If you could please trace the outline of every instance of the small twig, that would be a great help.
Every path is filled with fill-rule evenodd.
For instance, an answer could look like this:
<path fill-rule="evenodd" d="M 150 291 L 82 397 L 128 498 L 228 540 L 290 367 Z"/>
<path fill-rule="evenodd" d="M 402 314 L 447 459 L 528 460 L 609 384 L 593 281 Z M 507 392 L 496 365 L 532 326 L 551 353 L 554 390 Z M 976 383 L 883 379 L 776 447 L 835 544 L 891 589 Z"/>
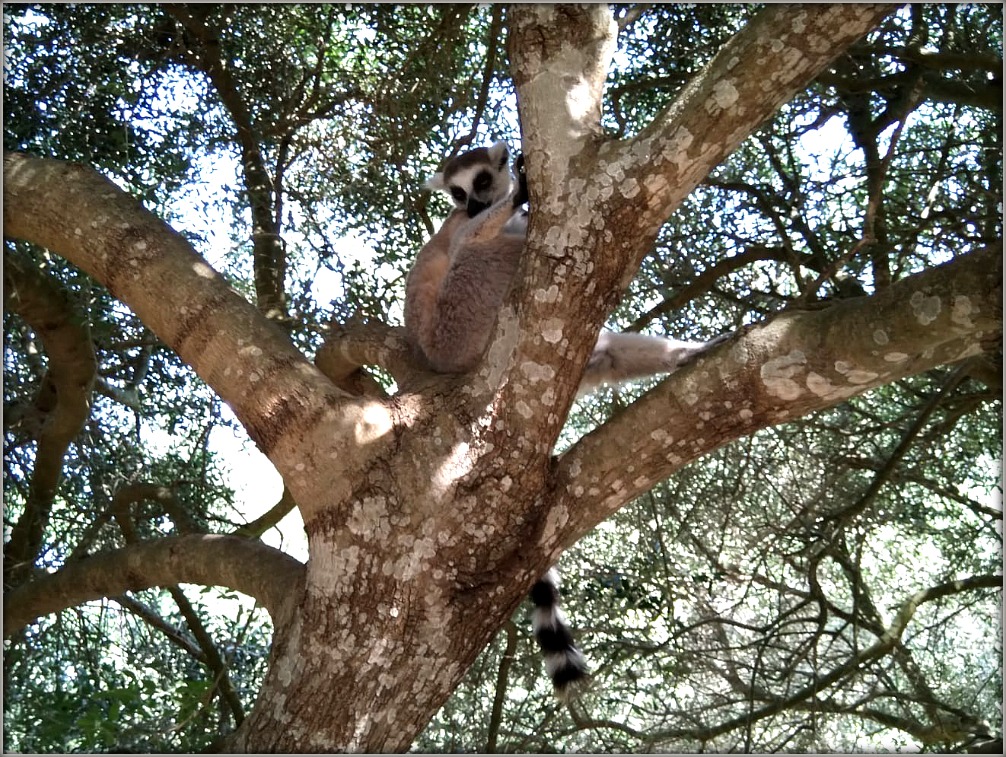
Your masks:
<path fill-rule="evenodd" d="M 491 83 L 495 73 L 498 47 L 502 34 L 502 5 L 494 3 L 492 18 L 487 38 L 487 54 L 482 83 L 474 114 L 472 129 L 465 135 L 454 141 L 454 145 L 449 157 L 454 157 L 460 152 L 461 148 L 470 144 L 477 135 L 479 124 L 486 107 Z"/>
<path fill-rule="evenodd" d="M 506 644 L 499 665 L 491 714 L 488 729 L 488 734 L 485 749 L 486 753 L 496 753 L 499 728 L 502 720 L 502 710 L 507 688 L 509 673 L 515 658 L 515 653 L 518 639 L 516 627 L 512 621 L 508 621 L 502 629 L 506 636 Z"/>
<path fill-rule="evenodd" d="M 274 526 L 295 507 L 296 503 L 288 489 L 284 488 L 283 494 L 278 502 L 265 513 L 254 520 L 234 530 L 231 535 L 252 538 L 258 538 L 270 528 Z"/>
<path fill-rule="evenodd" d="M 622 33 L 650 9 L 651 4 L 636 4 L 626 10 L 623 16 L 617 20 L 618 32 Z"/>

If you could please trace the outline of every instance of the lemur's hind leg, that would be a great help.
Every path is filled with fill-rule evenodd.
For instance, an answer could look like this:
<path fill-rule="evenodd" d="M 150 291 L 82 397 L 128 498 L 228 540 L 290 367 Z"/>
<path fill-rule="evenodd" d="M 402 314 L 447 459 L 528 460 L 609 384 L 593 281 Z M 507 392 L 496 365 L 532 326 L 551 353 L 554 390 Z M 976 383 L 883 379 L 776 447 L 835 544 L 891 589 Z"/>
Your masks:
<path fill-rule="evenodd" d="M 465 244 L 453 252 L 451 264 L 439 289 L 435 307 L 434 329 L 430 339 L 423 347 L 435 371 L 448 373 L 464 372 L 473 368 L 485 350 L 492 335 L 500 308 L 513 280 L 524 244 L 523 237 L 505 234 L 484 242 Z"/>
<path fill-rule="evenodd" d="M 581 396 L 602 384 L 613 383 L 665 373 L 672 373 L 728 339 L 730 335 L 726 334 L 704 342 L 682 341 L 656 336 L 634 333 L 618 333 L 602 330 L 586 367 L 578 391 Z"/>

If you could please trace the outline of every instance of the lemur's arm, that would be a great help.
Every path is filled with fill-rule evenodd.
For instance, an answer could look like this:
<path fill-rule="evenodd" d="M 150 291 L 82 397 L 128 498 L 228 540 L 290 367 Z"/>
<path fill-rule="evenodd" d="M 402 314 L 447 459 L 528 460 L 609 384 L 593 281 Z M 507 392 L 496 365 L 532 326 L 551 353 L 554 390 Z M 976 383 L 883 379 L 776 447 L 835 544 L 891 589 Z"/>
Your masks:
<path fill-rule="evenodd" d="M 404 323 L 410 341 L 424 350 L 436 325 L 437 313 L 437 302 L 442 284 L 450 264 L 449 254 L 451 241 L 463 224 L 467 222 L 467 216 L 463 210 L 455 210 L 444 222 L 439 229 L 420 251 L 406 279 L 404 310 Z"/>

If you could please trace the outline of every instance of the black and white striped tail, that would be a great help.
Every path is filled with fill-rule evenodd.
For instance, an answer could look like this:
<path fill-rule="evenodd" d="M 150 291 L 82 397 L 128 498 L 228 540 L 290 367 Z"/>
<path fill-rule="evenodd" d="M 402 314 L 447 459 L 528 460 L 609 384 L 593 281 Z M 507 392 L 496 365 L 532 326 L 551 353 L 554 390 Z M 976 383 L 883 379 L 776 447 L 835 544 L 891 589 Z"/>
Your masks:
<path fill-rule="evenodd" d="M 556 695 L 561 700 L 567 699 L 577 687 L 578 683 L 587 677 L 586 663 L 579 649 L 575 646 L 571 630 L 559 605 L 558 573 L 553 567 L 532 587 L 530 596 L 535 607 L 532 620 L 533 632 L 544 657 L 546 669 L 553 683 Z"/>

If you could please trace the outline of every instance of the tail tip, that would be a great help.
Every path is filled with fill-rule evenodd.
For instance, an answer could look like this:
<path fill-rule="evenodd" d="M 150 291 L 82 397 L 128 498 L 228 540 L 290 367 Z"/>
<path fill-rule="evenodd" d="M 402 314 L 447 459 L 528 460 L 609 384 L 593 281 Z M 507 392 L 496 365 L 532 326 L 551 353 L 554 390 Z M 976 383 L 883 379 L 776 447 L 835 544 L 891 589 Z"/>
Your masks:
<path fill-rule="evenodd" d="M 544 657 L 546 671 L 552 682 L 556 698 L 564 702 L 576 697 L 590 679 L 584 657 L 575 644 L 572 632 L 559 605 L 560 597 L 558 586 L 559 576 L 553 567 L 533 587 L 530 594 L 534 607 L 532 618 L 532 628 L 535 638 Z"/>
<path fill-rule="evenodd" d="M 568 702 L 576 698 L 590 685 L 590 675 L 581 659 L 554 672 L 551 676 L 555 698 L 562 702 Z"/>

